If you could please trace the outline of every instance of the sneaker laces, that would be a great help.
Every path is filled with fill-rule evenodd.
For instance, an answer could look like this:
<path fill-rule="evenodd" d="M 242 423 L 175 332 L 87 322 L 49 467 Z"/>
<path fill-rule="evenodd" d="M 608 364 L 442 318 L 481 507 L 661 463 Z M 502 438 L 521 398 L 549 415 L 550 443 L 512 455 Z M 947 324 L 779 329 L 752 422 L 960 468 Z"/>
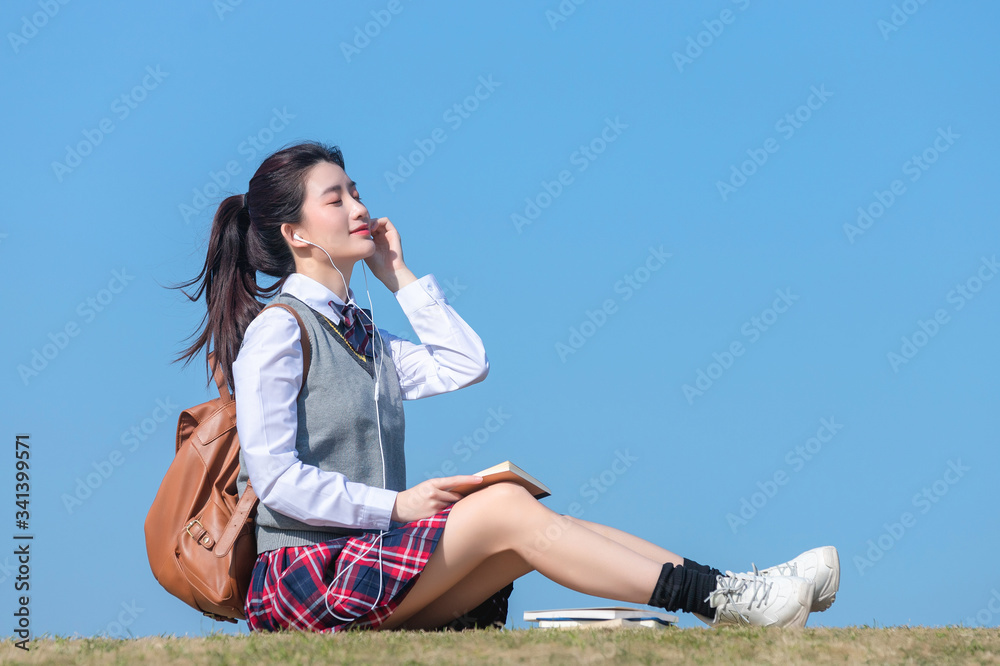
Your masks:
<path fill-rule="evenodd" d="M 797 565 L 795 564 L 786 563 L 774 566 L 764 570 L 766 574 L 761 573 L 754 563 L 752 565 L 753 575 L 765 575 L 798 576 Z"/>
<path fill-rule="evenodd" d="M 760 575 L 737 574 L 727 571 L 725 576 L 717 576 L 717 587 L 704 601 L 711 603 L 712 598 L 717 596 L 716 613 L 716 620 L 724 613 L 734 614 L 740 624 L 749 625 L 751 620 L 738 607 L 743 606 L 748 609 L 752 607 L 755 600 L 758 608 L 765 604 L 775 583 L 764 576 Z"/>

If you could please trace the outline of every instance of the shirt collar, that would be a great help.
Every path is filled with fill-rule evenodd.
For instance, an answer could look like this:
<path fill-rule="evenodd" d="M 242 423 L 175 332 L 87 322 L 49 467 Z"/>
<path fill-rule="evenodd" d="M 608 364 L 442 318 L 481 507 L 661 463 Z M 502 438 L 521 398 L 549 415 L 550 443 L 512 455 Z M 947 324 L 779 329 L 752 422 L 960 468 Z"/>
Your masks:
<path fill-rule="evenodd" d="M 303 274 L 295 272 L 287 277 L 281 288 L 280 293 L 287 293 L 301 300 L 315 310 L 326 316 L 336 325 L 340 324 L 342 317 L 341 313 L 344 303 L 337 295 L 322 284 L 314 279 Z M 348 300 L 353 301 L 353 292 L 348 286 Z"/>

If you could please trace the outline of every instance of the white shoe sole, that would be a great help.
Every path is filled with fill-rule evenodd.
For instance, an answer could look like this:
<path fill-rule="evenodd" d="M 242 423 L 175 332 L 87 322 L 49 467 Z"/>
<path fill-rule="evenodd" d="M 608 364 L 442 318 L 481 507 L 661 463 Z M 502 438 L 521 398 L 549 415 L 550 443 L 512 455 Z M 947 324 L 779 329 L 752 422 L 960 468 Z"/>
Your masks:
<path fill-rule="evenodd" d="M 802 628 L 806 626 L 809 615 L 811 611 L 810 606 L 811 601 L 815 598 L 815 590 L 813 581 L 808 581 L 809 584 L 801 587 L 799 591 L 799 597 L 800 609 L 796 615 L 785 623 L 778 626 L 787 627 Z"/>
<path fill-rule="evenodd" d="M 822 588 L 817 590 L 811 607 L 811 612 L 822 612 L 828 609 L 834 603 L 839 586 L 840 572 L 839 556 L 835 547 L 831 546 L 826 546 L 819 549 L 820 566 L 824 566 L 832 572 Z"/>

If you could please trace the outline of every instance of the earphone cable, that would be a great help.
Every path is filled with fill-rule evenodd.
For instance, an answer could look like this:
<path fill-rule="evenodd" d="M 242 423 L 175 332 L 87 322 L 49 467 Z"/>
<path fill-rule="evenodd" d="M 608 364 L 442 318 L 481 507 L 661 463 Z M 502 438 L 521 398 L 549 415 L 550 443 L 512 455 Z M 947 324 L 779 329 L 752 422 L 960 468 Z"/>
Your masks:
<path fill-rule="evenodd" d="M 375 388 L 374 397 L 377 428 L 382 466 L 382 486 L 386 488 L 386 473 L 384 449 L 381 434 L 379 399 L 380 378 L 384 354 L 384 343 L 373 318 L 374 312 L 370 292 L 368 288 L 367 275 L 363 265 L 366 292 L 368 299 L 372 316 L 368 316 L 361 307 L 356 308 L 369 319 L 373 328 L 373 334 L 378 338 L 380 347 L 379 358 L 379 363 L 375 368 Z M 352 569 L 355 564 L 375 546 L 374 541 L 352 564 L 335 577 L 328 586 L 324 599 L 328 612 L 339 620 L 346 622 L 352 621 L 364 614 L 360 612 L 355 618 L 344 618 L 338 615 L 332 610 L 329 599 L 330 591 L 335 583 L 343 574 Z M 382 540 L 386 532 L 380 529 L 376 540 L 379 544 L 379 593 L 370 608 L 365 613 L 370 611 L 379 603 L 383 589 L 383 544 Z M 329 254 L 322 246 L 297 236 L 302 241 L 315 246 L 322 250 L 342 279 L 347 297 L 347 305 L 356 305 L 350 293 L 349 286 L 345 278 Z"/>

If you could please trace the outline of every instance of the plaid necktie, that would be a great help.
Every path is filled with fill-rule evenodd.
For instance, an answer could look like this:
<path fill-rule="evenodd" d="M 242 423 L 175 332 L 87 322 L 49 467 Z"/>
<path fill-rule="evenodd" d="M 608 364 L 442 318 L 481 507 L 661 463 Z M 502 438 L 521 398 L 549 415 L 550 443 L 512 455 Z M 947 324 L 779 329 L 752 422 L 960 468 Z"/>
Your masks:
<path fill-rule="evenodd" d="M 341 313 L 345 326 L 344 337 L 352 348 L 358 353 L 368 357 L 373 357 L 374 327 L 366 321 L 367 317 L 360 309 L 353 305 L 348 304 L 341 307 Z"/>

